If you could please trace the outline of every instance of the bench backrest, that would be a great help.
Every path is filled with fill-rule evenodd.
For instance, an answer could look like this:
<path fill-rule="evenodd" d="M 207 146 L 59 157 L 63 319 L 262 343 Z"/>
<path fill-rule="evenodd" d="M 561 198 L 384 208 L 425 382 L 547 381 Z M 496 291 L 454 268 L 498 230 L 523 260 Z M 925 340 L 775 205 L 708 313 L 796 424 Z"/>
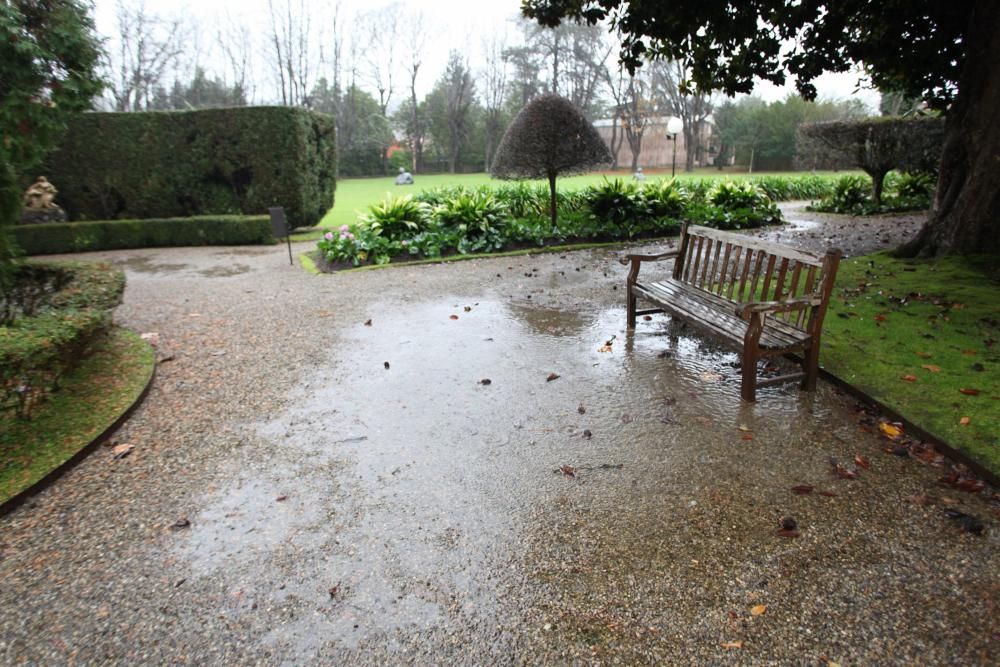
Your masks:
<path fill-rule="evenodd" d="M 673 278 L 693 285 L 735 303 L 754 301 L 776 301 L 813 296 L 821 298 L 823 311 L 833 289 L 833 283 L 841 252 L 834 249 L 823 255 L 808 252 L 747 236 L 700 226 L 683 224 L 680 251 L 674 266 Z M 801 328 L 806 327 L 811 319 L 804 310 L 781 318 Z"/>

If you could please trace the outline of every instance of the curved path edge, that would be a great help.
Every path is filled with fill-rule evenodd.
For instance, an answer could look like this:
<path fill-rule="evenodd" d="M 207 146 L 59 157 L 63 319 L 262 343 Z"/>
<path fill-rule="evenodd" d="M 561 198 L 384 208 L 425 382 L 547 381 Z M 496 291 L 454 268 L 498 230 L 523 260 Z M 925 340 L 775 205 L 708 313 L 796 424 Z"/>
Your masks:
<path fill-rule="evenodd" d="M 881 413 L 894 421 L 902 423 L 907 434 L 913 435 L 923 441 L 931 444 L 942 454 L 951 459 L 964 465 L 981 478 L 993 486 L 1000 488 L 1000 476 L 989 469 L 965 453 L 945 442 L 940 438 L 922 428 L 914 423 L 904 415 L 863 391 L 858 387 L 842 379 L 821 367 L 820 372 L 821 377 L 861 402 L 875 408 Z"/>
<path fill-rule="evenodd" d="M 147 380 L 142 390 L 127 408 L 109 425 L 98 435 L 63 462 L 51 470 L 44 476 L 34 483 L 0 504 L 0 518 L 16 509 L 31 497 L 42 491 L 56 481 L 59 477 L 86 457 L 118 430 L 139 406 L 143 403 L 153 384 L 156 374 L 157 361 L 154 353 Z M 147 346 L 150 343 L 144 341 Z"/>

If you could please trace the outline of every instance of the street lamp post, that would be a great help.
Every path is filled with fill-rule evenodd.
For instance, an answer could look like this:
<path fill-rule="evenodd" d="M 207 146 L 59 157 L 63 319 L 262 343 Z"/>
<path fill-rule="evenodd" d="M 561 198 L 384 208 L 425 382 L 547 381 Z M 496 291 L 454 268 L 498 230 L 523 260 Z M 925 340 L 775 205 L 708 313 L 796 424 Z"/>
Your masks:
<path fill-rule="evenodd" d="M 676 169 L 676 160 L 677 134 L 683 130 L 683 123 L 680 118 L 671 116 L 668 120 L 666 127 L 666 133 L 668 136 L 668 140 L 673 141 L 672 174 L 672 178 L 675 177 Z"/>

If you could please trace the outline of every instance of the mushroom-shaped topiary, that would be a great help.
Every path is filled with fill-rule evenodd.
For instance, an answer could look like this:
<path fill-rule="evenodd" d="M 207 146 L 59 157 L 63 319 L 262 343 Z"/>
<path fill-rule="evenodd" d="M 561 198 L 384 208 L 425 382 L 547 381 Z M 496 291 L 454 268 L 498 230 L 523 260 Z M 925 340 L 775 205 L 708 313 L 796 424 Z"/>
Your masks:
<path fill-rule="evenodd" d="M 507 129 L 497 149 L 491 172 L 493 177 L 504 179 L 547 178 L 550 186 L 550 212 L 552 224 L 556 225 L 556 193 L 555 184 L 557 176 L 585 172 L 611 162 L 612 158 L 606 145 L 592 125 L 570 101 L 555 94 L 546 94 L 531 101 L 521 110 Z"/>

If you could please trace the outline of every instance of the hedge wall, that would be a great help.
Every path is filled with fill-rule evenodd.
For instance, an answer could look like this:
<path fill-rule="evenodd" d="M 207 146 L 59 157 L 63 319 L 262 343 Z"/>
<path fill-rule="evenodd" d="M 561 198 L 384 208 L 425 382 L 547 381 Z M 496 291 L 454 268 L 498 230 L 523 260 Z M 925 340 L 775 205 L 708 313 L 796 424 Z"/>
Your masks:
<path fill-rule="evenodd" d="M 43 171 L 60 191 L 56 201 L 66 209 L 71 220 L 99 220 L 179 217 L 212 214 L 264 214 L 269 206 L 283 206 L 292 227 L 315 225 L 333 204 L 336 164 L 334 119 L 327 115 L 289 107 L 243 107 L 179 112 L 89 113 L 72 118 L 62 144 L 47 157 Z"/>
<path fill-rule="evenodd" d="M 14 240 L 27 255 L 35 255 L 135 248 L 210 245 L 248 245 L 274 243 L 268 216 L 234 216 L 203 216 L 184 218 L 122 220 L 24 225 L 13 227 Z"/>

